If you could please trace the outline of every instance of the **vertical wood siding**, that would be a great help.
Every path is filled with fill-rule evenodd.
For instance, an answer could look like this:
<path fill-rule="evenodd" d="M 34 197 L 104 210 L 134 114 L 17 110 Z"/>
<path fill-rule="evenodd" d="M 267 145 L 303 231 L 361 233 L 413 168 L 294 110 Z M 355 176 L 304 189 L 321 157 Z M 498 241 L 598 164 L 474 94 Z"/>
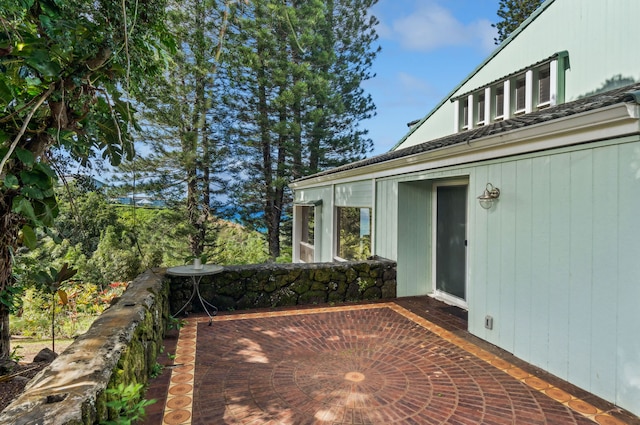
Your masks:
<path fill-rule="evenodd" d="M 640 211 L 640 142 L 634 142 L 525 158 L 476 167 L 472 175 L 476 193 L 487 180 L 502 190 L 497 206 L 488 211 L 477 210 L 470 226 L 472 252 L 469 276 L 469 331 L 554 374 L 636 413 L 640 413 L 640 230 L 638 218 Z M 483 329 L 484 315 L 494 316 L 494 330 Z"/>

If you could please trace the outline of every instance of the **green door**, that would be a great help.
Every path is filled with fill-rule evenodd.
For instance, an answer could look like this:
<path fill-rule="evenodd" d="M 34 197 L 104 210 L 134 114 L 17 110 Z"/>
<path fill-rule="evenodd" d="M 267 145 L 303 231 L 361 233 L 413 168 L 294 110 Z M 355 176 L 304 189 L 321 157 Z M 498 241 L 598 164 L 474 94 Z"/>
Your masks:
<path fill-rule="evenodd" d="M 466 303 L 466 237 L 467 207 L 467 185 L 444 185 L 436 187 L 436 219 L 435 286 L 436 294 L 463 307 Z"/>

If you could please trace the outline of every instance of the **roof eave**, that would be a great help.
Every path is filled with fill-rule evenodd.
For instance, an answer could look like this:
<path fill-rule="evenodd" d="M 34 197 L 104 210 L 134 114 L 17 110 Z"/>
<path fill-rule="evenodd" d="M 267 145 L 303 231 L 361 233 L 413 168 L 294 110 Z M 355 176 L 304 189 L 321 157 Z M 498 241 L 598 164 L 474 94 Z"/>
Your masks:
<path fill-rule="evenodd" d="M 505 132 L 476 139 L 468 143 L 462 143 L 392 159 L 378 163 L 309 178 L 290 183 L 293 190 L 324 185 L 328 183 L 335 184 L 367 178 L 381 178 L 421 170 L 432 169 L 499 158 L 517 154 L 522 154 L 545 150 L 640 133 L 639 119 L 640 115 L 640 106 L 636 103 L 619 103 L 609 106 Z"/>
<path fill-rule="evenodd" d="M 454 96 L 456 92 L 474 76 L 515 38 L 532 22 L 556 0 L 546 0 L 515 30 L 482 62 L 465 78 L 456 86 L 423 118 L 415 125 L 390 149 L 391 151 L 395 150 L 403 143 L 430 117 L 443 105 Z"/>

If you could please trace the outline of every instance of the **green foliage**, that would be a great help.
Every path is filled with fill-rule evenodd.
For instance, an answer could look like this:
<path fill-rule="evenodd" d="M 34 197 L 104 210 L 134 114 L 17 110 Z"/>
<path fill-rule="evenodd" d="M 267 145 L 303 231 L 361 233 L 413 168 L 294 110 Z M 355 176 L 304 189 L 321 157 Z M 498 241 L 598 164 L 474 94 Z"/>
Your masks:
<path fill-rule="evenodd" d="M 18 351 L 23 347 L 19 345 L 16 345 L 12 350 L 10 354 L 9 355 L 9 359 L 16 362 L 20 362 L 24 357 L 24 356 L 18 354 Z"/>
<path fill-rule="evenodd" d="M 153 365 L 153 366 L 150 372 L 150 377 L 152 378 L 156 378 L 161 375 L 162 372 L 164 368 L 164 366 L 157 362 Z"/>
<path fill-rule="evenodd" d="M 129 425 L 135 423 L 136 421 L 144 419 L 146 407 L 155 403 L 157 400 L 145 400 L 142 396 L 143 388 L 143 384 L 130 384 L 126 386 L 121 383 L 117 387 L 105 390 L 112 400 L 107 402 L 107 406 L 115 412 L 115 417 L 107 421 L 101 421 L 100 424 L 105 425 Z"/>
<path fill-rule="evenodd" d="M 167 330 L 174 330 L 172 329 L 178 330 L 182 328 L 187 323 L 183 320 L 172 316 L 169 316 L 166 324 Z"/>
<path fill-rule="evenodd" d="M 97 316 L 109 306 L 113 299 L 121 295 L 126 288 L 126 282 L 115 282 L 109 285 L 104 290 L 100 290 L 96 285 L 74 281 L 63 286 L 68 295 L 68 301 L 66 305 L 52 299 L 50 295 L 33 287 L 24 291 L 22 307 L 11 316 L 10 327 L 10 334 L 40 339 L 47 339 L 52 337 L 51 330 L 51 309 L 55 308 L 54 333 L 60 338 L 73 338 L 85 332 L 90 326 Z"/>
<path fill-rule="evenodd" d="M 229 136 L 234 148 L 234 169 L 236 178 L 232 185 L 232 197 L 244 224 L 255 230 L 266 229 L 270 258 L 280 257 L 281 241 L 290 237 L 291 195 L 286 184 L 293 179 L 362 158 L 370 151 L 372 143 L 359 123 L 373 115 L 376 106 L 362 87 L 363 83 L 373 77 L 369 70 L 379 50 L 375 45 L 377 38 L 375 27 L 378 21 L 368 12 L 377 0 L 335 1 L 281 2 L 275 1 L 251 2 L 239 11 L 238 26 L 230 29 L 229 53 L 223 66 L 226 80 L 232 89 L 225 100 L 234 114 Z"/>
<path fill-rule="evenodd" d="M 518 27 L 524 21 L 541 5 L 544 0 L 500 0 L 499 7 L 497 14 L 502 20 L 495 24 L 491 25 L 498 30 L 498 37 L 494 39 L 496 45 L 498 45 L 508 38 Z"/>
<path fill-rule="evenodd" d="M 64 154 L 83 165 L 98 157 L 109 160 L 114 165 L 133 155 L 133 145 L 129 130 L 135 124 L 129 100 L 140 93 L 141 81 L 161 71 L 163 50 L 172 44 L 164 25 L 165 1 L 124 2 L 77 0 L 61 1 L 30 0 L 0 2 L 0 153 L 0 289 L 1 294 L 15 283 L 12 273 L 13 253 L 21 246 L 35 249 L 37 242 L 37 229 L 51 226 L 59 211 L 54 191 L 55 174 L 50 165 Z M 8 327 L 0 327 L 0 358 L 8 355 Z M 0 308 L 0 320 L 4 323 L 8 313 L 5 308 Z"/>

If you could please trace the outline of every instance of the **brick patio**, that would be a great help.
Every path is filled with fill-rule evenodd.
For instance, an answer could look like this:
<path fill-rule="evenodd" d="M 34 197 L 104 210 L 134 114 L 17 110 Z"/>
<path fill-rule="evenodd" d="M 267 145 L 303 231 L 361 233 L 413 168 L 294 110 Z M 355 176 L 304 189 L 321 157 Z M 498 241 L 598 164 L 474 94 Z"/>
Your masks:
<path fill-rule="evenodd" d="M 165 368 L 163 374 L 152 382 L 146 398 L 157 398 L 159 402 L 148 408 L 147 424 L 414 424 L 640 424 L 640 420 L 589 394 L 535 368 L 468 334 L 464 313 L 425 296 L 384 302 L 320 308 L 304 308 L 222 314 L 209 327 L 207 318 L 191 317 L 177 338 L 170 335 L 165 342 L 165 353 L 175 353 L 174 366 Z"/>

